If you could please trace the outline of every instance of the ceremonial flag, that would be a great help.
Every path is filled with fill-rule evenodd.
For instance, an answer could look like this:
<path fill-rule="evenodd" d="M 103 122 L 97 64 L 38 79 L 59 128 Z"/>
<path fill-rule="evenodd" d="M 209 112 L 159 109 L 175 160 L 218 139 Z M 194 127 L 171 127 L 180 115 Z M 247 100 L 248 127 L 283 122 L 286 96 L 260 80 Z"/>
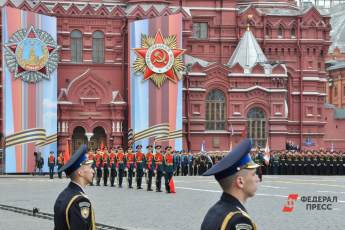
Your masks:
<path fill-rule="evenodd" d="M 69 161 L 70 157 L 70 152 L 69 143 L 67 140 L 66 148 L 64 154 L 64 164 L 65 164 Z"/>
<path fill-rule="evenodd" d="M 207 153 L 206 152 L 205 147 L 205 142 L 204 140 L 201 144 L 201 148 L 200 152 L 203 154 Z"/>
<path fill-rule="evenodd" d="M 269 164 L 270 156 L 269 140 L 269 139 L 270 138 L 267 138 L 265 150 L 264 159 L 266 165 L 267 165 Z"/>
<path fill-rule="evenodd" d="M 230 145 L 229 152 L 233 151 L 232 150 L 232 139 L 234 132 L 234 130 L 231 122 L 231 132 L 230 141 Z"/>
<path fill-rule="evenodd" d="M 33 172 L 35 165 L 34 152 L 41 152 L 43 159 L 47 160 L 50 150 L 57 154 L 57 73 L 56 69 L 59 61 L 57 39 L 57 18 L 5 6 L 2 10 L 2 69 L 3 95 L 1 95 L 3 102 L 3 130 L 6 142 L 5 145 L 5 173 L 20 173 Z M 43 171 L 48 172 L 48 164 L 44 164 Z"/>
<path fill-rule="evenodd" d="M 173 149 L 182 150 L 182 135 L 173 135 L 171 134 L 182 133 L 182 76 L 181 74 L 184 67 L 182 56 L 184 49 L 182 49 L 182 14 L 175 14 L 168 16 L 162 16 L 154 18 L 134 21 L 129 23 L 129 54 L 128 77 L 128 94 L 129 108 L 128 127 L 133 130 L 134 136 L 134 141 L 136 145 L 140 144 L 146 146 L 152 142 L 153 136 L 164 145 L 170 145 Z"/>
<path fill-rule="evenodd" d="M 205 141 L 203 141 L 201 145 L 201 148 L 200 153 L 205 156 L 206 156 L 206 157 L 211 164 L 213 165 L 213 162 L 210 156 L 207 152 L 205 146 Z"/>

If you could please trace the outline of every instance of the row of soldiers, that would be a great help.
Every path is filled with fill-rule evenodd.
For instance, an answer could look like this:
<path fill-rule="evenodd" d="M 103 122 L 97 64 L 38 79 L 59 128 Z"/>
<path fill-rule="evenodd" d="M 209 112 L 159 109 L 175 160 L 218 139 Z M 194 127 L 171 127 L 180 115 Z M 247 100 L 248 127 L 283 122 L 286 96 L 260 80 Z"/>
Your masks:
<path fill-rule="evenodd" d="M 161 180 L 164 175 L 165 179 L 165 188 L 167 193 L 171 193 L 170 185 L 170 181 L 176 168 L 176 164 L 172 148 L 171 146 L 167 146 L 164 153 L 160 145 L 156 145 L 155 148 L 156 153 L 154 154 L 152 145 L 148 145 L 146 155 L 142 151 L 142 145 L 137 145 L 134 153 L 132 147 L 128 147 L 126 152 L 124 152 L 122 147 L 118 146 L 116 150 L 111 148 L 110 153 L 106 147 L 103 151 L 99 149 L 95 152 L 91 150 L 88 154 L 88 159 L 94 161 L 93 167 L 96 172 L 96 185 L 100 186 L 101 179 L 103 178 L 103 185 L 106 187 L 110 178 L 110 185 L 115 187 L 115 178 L 118 178 L 118 186 L 122 188 L 123 178 L 127 173 L 128 188 L 133 188 L 132 184 L 134 172 L 135 176 L 137 189 L 142 189 L 142 180 L 145 172 L 147 175 L 147 190 L 152 192 L 152 178 L 156 175 L 156 191 L 161 193 Z"/>
<path fill-rule="evenodd" d="M 336 153 L 319 151 L 311 152 L 312 151 L 303 152 L 279 151 L 273 153 L 270 158 L 268 165 L 265 165 L 263 169 L 264 173 L 268 174 L 281 175 L 345 175 L 345 153 Z M 263 162 L 262 157 L 260 162 Z M 263 163 L 260 165 L 264 165 Z"/>

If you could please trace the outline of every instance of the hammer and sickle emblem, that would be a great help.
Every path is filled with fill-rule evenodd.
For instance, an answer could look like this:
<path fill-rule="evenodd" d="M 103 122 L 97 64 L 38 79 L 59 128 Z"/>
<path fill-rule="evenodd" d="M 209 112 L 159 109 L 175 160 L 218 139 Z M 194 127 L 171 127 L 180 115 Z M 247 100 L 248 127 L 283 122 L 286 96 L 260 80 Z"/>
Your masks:
<path fill-rule="evenodd" d="M 152 62 L 153 63 L 162 63 L 166 64 L 167 62 L 166 57 L 166 53 L 159 50 L 156 50 L 154 53 L 154 58 Z"/>

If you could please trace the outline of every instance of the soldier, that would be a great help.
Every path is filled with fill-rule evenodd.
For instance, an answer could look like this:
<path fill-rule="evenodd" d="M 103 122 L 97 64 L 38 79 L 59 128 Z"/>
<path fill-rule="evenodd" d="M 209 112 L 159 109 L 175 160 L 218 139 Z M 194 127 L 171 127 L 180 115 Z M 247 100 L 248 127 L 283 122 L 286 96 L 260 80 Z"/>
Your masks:
<path fill-rule="evenodd" d="M 312 173 L 312 158 L 311 153 L 307 152 L 305 158 L 303 166 L 304 166 L 305 172 L 307 175 L 311 175 Z"/>
<path fill-rule="evenodd" d="M 62 152 L 60 152 L 57 159 L 57 163 L 56 161 L 58 168 L 58 176 L 61 180 L 62 178 L 62 172 L 60 170 L 64 163 L 64 161 L 63 157 Z"/>
<path fill-rule="evenodd" d="M 128 173 L 127 177 L 128 181 L 128 187 L 133 189 L 132 184 L 133 173 L 135 169 L 135 165 L 134 160 L 135 157 L 133 153 L 132 148 L 130 145 L 128 148 L 125 156 L 126 160 L 126 165 Z"/>
<path fill-rule="evenodd" d="M 193 168 L 193 174 L 195 177 L 198 173 L 199 161 L 199 154 L 194 153 L 193 156 L 192 162 Z"/>
<path fill-rule="evenodd" d="M 164 164 L 165 182 L 165 188 L 167 193 L 169 193 L 171 192 L 169 184 L 172 178 L 174 171 L 175 166 L 174 157 L 172 153 L 172 147 L 170 146 L 165 147 L 166 153 L 164 157 Z"/>
<path fill-rule="evenodd" d="M 193 170 L 194 172 L 193 168 L 194 156 L 190 151 L 188 154 L 189 155 L 188 160 L 188 166 L 189 172 L 189 176 L 193 176 Z"/>
<path fill-rule="evenodd" d="M 109 157 L 107 148 L 105 146 L 105 148 L 102 155 L 102 159 L 103 173 L 103 182 L 104 186 L 107 186 L 107 183 L 109 175 Z"/>
<path fill-rule="evenodd" d="M 153 191 L 151 187 L 152 183 L 152 178 L 154 174 L 155 167 L 154 156 L 152 150 L 153 152 L 153 146 L 151 145 L 149 145 L 145 148 L 147 148 L 147 153 L 145 159 L 146 157 L 146 165 L 148 173 L 147 187 L 147 191 Z"/>
<path fill-rule="evenodd" d="M 258 165 L 259 165 L 256 171 L 258 175 L 260 182 L 262 181 L 262 177 L 263 173 L 262 170 L 262 166 L 264 161 L 262 152 L 260 151 L 258 147 L 257 146 L 256 155 L 254 159 L 254 162 Z"/>
<path fill-rule="evenodd" d="M 59 195 L 54 206 L 54 229 L 60 230 L 63 229 L 94 230 L 96 229 L 95 222 L 95 216 L 92 203 L 85 194 L 84 190 L 87 185 L 90 184 L 94 175 L 94 171 L 91 166 L 93 162 L 87 159 L 86 154 L 87 150 L 86 145 L 82 145 L 72 156 L 68 162 L 61 168 L 59 172 L 65 171 L 66 175 L 71 178 L 71 181 L 67 187 Z"/>
<path fill-rule="evenodd" d="M 156 152 L 154 158 L 155 163 L 156 185 L 156 192 L 162 192 L 161 189 L 161 179 L 163 175 L 163 156 L 161 152 L 161 145 L 156 145 L 155 148 Z"/>
<path fill-rule="evenodd" d="M 331 168 L 332 175 L 337 175 L 337 171 L 339 163 L 338 162 L 338 158 L 336 153 L 331 154 L 332 157 L 331 160 L 332 165 Z"/>
<path fill-rule="evenodd" d="M 188 175 L 188 155 L 183 151 L 181 158 L 181 159 L 182 175 L 184 176 Z"/>
<path fill-rule="evenodd" d="M 321 155 L 319 158 L 319 175 L 325 175 L 326 169 L 326 158 L 324 154 L 324 153 L 319 154 Z"/>
<path fill-rule="evenodd" d="M 311 156 L 313 156 L 312 163 L 313 175 L 318 175 L 319 173 L 319 163 L 318 154 L 315 153 Z"/>
<path fill-rule="evenodd" d="M 97 170 L 96 175 L 96 182 L 97 186 L 100 186 L 100 182 L 102 175 L 102 156 L 99 148 L 96 152 L 95 158 L 95 162 L 96 172 Z"/>
<path fill-rule="evenodd" d="M 91 149 L 88 154 L 88 159 L 93 162 L 92 164 L 92 168 L 94 169 L 95 172 L 95 154 L 93 150 Z M 93 177 L 91 184 L 90 182 L 90 186 L 93 186 L 93 179 L 94 179 Z"/>
<path fill-rule="evenodd" d="M 252 221 L 243 205 L 249 197 L 254 196 L 257 189 L 258 177 L 255 172 L 259 165 L 255 164 L 251 159 L 249 153 L 251 149 L 251 143 L 249 139 L 245 139 L 218 163 L 202 175 L 207 176 L 214 175 L 217 181 L 223 189 L 223 193 L 219 201 L 214 206 L 210 208 L 205 217 L 201 226 L 201 230 L 226 229 L 256 229 L 256 224 Z"/>
<path fill-rule="evenodd" d="M 48 158 L 48 162 L 49 170 L 50 179 L 53 179 L 54 172 L 55 162 L 55 158 L 53 150 L 52 152 L 51 150 Z"/>
<path fill-rule="evenodd" d="M 325 175 L 331 175 L 331 174 L 332 170 L 331 172 L 333 166 L 332 157 L 330 153 L 331 152 L 326 152 L 325 157 Z"/>
<path fill-rule="evenodd" d="M 178 176 L 179 176 L 181 165 L 181 152 L 175 151 L 174 154 L 174 161 L 176 166 L 175 175 Z"/>
<path fill-rule="evenodd" d="M 284 152 L 281 154 L 280 161 L 280 171 L 281 173 L 279 174 L 283 175 L 286 175 L 287 173 L 286 169 L 287 169 L 286 154 Z"/>
<path fill-rule="evenodd" d="M 339 156 L 339 166 L 340 164 L 339 169 L 339 175 L 344 175 L 345 173 L 345 153 L 343 152 L 344 153 L 340 153 Z"/>
<path fill-rule="evenodd" d="M 122 185 L 122 184 L 124 173 L 126 166 L 126 159 L 125 155 L 121 146 L 118 146 L 117 149 L 117 157 L 116 155 L 117 161 L 118 175 L 118 184 L 121 189 Z"/>
<path fill-rule="evenodd" d="M 111 152 L 109 156 L 109 160 L 110 174 L 110 179 L 111 187 L 115 187 L 114 186 L 115 179 L 117 175 L 116 168 L 116 156 L 115 151 L 112 147 Z"/>
<path fill-rule="evenodd" d="M 273 155 L 273 159 L 272 163 L 273 169 L 273 173 L 274 175 L 278 175 L 279 169 L 279 156 L 277 152 L 276 151 Z"/>
<path fill-rule="evenodd" d="M 137 151 L 135 155 L 135 159 L 136 175 L 136 179 L 137 189 L 142 189 L 141 184 L 142 186 L 142 178 L 144 174 L 145 164 L 145 157 L 141 150 L 142 149 L 142 145 L 137 145 L 136 148 Z"/>
<path fill-rule="evenodd" d="M 294 166 L 292 160 L 292 153 L 290 152 L 288 152 L 287 157 L 287 175 L 293 175 L 293 170 Z"/>

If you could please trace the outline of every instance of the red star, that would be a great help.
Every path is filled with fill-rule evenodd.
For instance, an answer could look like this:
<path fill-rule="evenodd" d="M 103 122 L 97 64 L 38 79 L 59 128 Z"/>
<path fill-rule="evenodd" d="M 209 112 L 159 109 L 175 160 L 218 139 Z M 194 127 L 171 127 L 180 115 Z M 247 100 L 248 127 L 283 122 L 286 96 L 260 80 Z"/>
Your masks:
<path fill-rule="evenodd" d="M 172 68 L 171 68 L 166 72 L 164 73 L 168 79 L 173 80 L 171 81 L 176 82 L 177 78 Z M 145 59 L 148 48 L 137 48 L 133 50 L 135 50 L 136 54 L 144 59 Z M 164 40 L 162 35 L 160 31 L 158 31 L 155 36 L 155 43 L 153 44 L 164 44 Z M 156 72 L 153 72 L 150 68 L 146 67 L 144 75 L 144 80 L 146 80 L 150 78 Z M 185 50 L 183 49 L 171 49 L 175 58 L 179 56 L 185 52 Z"/>

